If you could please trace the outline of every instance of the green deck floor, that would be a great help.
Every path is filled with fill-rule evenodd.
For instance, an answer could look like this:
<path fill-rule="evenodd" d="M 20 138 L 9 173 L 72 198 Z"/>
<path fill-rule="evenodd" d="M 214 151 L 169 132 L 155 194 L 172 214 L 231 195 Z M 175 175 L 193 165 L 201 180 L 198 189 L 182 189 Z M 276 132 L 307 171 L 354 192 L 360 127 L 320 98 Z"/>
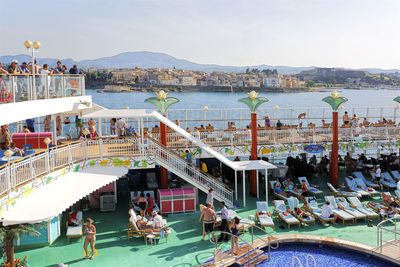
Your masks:
<path fill-rule="evenodd" d="M 134 238 L 128 241 L 126 229 L 128 218 L 128 195 L 120 195 L 116 212 L 104 213 L 94 210 L 84 213 L 84 218 L 90 217 L 95 220 L 95 225 L 97 229 L 97 237 L 96 248 L 99 256 L 92 260 L 83 260 L 83 241 L 74 237 L 68 245 L 64 228 L 62 237 L 58 238 L 51 246 L 36 248 L 16 248 L 16 257 L 23 257 L 28 254 L 29 267 L 57 266 L 60 262 L 72 266 L 153 266 L 157 265 L 165 267 L 172 266 L 197 266 L 213 256 L 214 245 L 207 241 L 201 241 L 201 225 L 198 220 L 200 212 L 168 215 L 168 224 L 172 229 L 172 234 L 168 239 L 168 244 L 164 238 L 156 246 L 145 245 L 143 238 Z M 288 231 L 286 224 L 275 218 L 275 232 L 270 228 L 266 229 L 273 234 L 293 234 L 297 233 L 335 237 L 362 243 L 372 246 L 376 246 L 376 227 L 369 227 L 364 221 L 354 224 L 320 225 L 299 228 L 295 226 Z M 247 196 L 247 207 L 235 209 L 242 218 L 246 218 L 251 214 L 255 214 L 256 198 Z M 326 183 L 327 177 L 322 177 L 311 181 L 316 184 L 320 184 L 327 196 L 327 190 Z M 230 241 L 221 245 L 225 249 L 230 249 Z M 200 202 L 204 201 L 205 195 L 200 193 Z M 272 200 L 272 195 L 269 202 L 271 212 L 273 207 Z M 251 235 L 245 234 L 244 239 L 251 240 Z M 379 222 L 374 219 L 373 224 L 374 226 Z M 280 229 L 279 225 L 283 225 L 286 229 Z M 257 232 L 258 236 L 263 236 L 261 232 Z M 318 198 L 319 202 L 323 202 L 322 198 Z M 381 197 L 375 197 L 376 202 Z M 241 189 L 238 195 L 242 196 Z"/>

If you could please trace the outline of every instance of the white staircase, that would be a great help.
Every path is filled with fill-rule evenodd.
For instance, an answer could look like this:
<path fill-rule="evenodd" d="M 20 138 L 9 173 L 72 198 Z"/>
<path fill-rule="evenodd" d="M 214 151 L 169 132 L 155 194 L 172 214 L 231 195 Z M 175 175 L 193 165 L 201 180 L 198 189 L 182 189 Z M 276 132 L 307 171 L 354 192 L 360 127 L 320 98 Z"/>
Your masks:
<path fill-rule="evenodd" d="M 156 141 L 149 138 L 147 140 L 147 148 L 144 148 L 144 152 L 147 156 L 152 157 L 156 161 L 162 166 L 172 172 L 199 189 L 208 194 L 209 189 L 212 188 L 214 189 L 214 198 L 220 201 L 224 201 L 228 207 L 233 207 L 233 191 L 225 186 L 214 178 L 205 174 L 196 168 L 192 165 L 188 163 L 178 155 L 173 152 Z"/>

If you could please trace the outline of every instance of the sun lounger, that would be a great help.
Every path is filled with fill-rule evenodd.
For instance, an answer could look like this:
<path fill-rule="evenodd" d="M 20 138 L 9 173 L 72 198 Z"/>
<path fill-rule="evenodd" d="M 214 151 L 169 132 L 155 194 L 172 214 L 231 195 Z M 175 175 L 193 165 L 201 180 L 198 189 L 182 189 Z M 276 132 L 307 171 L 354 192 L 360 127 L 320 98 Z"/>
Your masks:
<path fill-rule="evenodd" d="M 393 171 L 391 171 L 391 173 L 394 179 L 398 181 L 400 180 L 400 175 L 399 171 L 395 170 Z"/>
<path fill-rule="evenodd" d="M 360 198 L 361 197 L 361 193 L 354 192 L 342 191 L 335 188 L 333 186 L 331 183 L 327 183 L 328 186 L 330 190 L 333 194 L 334 196 L 341 197 L 356 197 Z"/>
<path fill-rule="evenodd" d="M 382 185 L 383 186 L 389 189 L 392 189 L 397 187 L 396 183 L 392 182 L 394 183 L 388 181 L 382 176 L 380 180 L 380 182 Z M 371 175 L 373 178 L 374 180 L 375 178 L 375 173 L 371 173 Z"/>
<path fill-rule="evenodd" d="M 314 223 L 315 225 L 315 219 L 312 215 L 307 213 L 305 210 L 301 209 L 299 205 L 299 201 L 298 198 L 292 197 L 291 196 L 288 200 L 289 210 L 290 213 L 303 223 Z M 295 208 L 299 208 L 303 211 L 309 215 L 309 216 L 307 219 L 299 217 L 298 218 L 295 214 Z"/>
<path fill-rule="evenodd" d="M 360 172 L 353 172 L 353 174 L 355 178 L 359 178 L 369 187 L 375 188 L 379 188 L 379 185 L 373 182 L 366 179 L 364 175 Z"/>
<path fill-rule="evenodd" d="M 356 217 L 339 208 L 334 197 L 332 196 L 325 196 L 325 200 L 329 201 L 330 204 L 329 205 L 332 210 L 332 211 L 338 218 L 342 220 L 343 224 L 345 223 L 343 222 L 350 220 L 354 223 L 355 218 Z"/>
<path fill-rule="evenodd" d="M 385 183 L 387 184 L 385 185 L 391 189 L 397 188 L 397 184 L 396 182 L 391 176 L 388 172 L 384 172 L 383 174 L 382 172 L 382 179 L 383 178 Z M 382 180 L 381 178 L 381 183 L 382 181 Z M 383 185 L 385 186 L 384 183 Z"/>
<path fill-rule="evenodd" d="M 256 204 L 257 205 L 256 216 L 259 223 L 262 228 L 267 227 L 271 227 L 274 229 L 276 228 L 272 219 L 272 215 L 269 211 L 268 207 L 267 202 L 261 201 L 257 201 Z"/>
<path fill-rule="evenodd" d="M 299 198 L 301 195 L 301 191 L 287 190 L 286 192 L 295 197 Z"/>
<path fill-rule="evenodd" d="M 303 179 L 304 180 L 308 188 L 308 192 L 312 194 L 313 195 L 323 194 L 323 191 L 320 190 L 310 185 L 306 177 L 298 177 L 299 182 L 302 183 Z"/>
<path fill-rule="evenodd" d="M 368 191 L 368 194 L 369 192 L 371 196 L 374 195 L 379 195 L 380 193 L 373 188 L 366 185 L 362 179 L 360 178 L 354 178 L 356 179 L 352 179 L 356 182 L 357 186 L 366 191 Z"/>
<path fill-rule="evenodd" d="M 379 202 L 383 205 L 387 207 L 391 206 L 390 205 L 390 204 L 384 201 L 384 195 L 386 195 L 390 197 L 393 197 L 390 192 L 382 192 L 382 200 Z M 396 207 L 392 207 L 398 212 L 400 212 L 400 208 Z M 399 201 L 397 201 L 394 199 L 397 204 L 399 204 Z"/>
<path fill-rule="evenodd" d="M 69 226 L 68 224 L 68 220 L 66 223 L 66 230 L 67 228 L 66 236 L 69 244 L 69 239 L 75 237 L 81 237 L 79 238 L 83 239 L 83 226 L 84 228 L 83 221 L 83 217 L 82 211 L 79 211 L 76 216 L 76 220 L 78 223 L 78 225 L 76 226 Z"/>
<path fill-rule="evenodd" d="M 321 216 L 322 212 L 322 209 L 320 208 L 319 207 L 315 198 L 316 197 L 307 197 L 305 198 L 306 202 L 305 203 L 308 210 L 312 213 L 314 217 L 318 218 L 321 222 L 322 223 L 330 222 L 334 221 L 334 218 L 329 218 L 323 217 Z"/>
<path fill-rule="evenodd" d="M 274 198 L 276 199 L 277 198 L 282 200 L 287 201 L 288 197 L 276 192 L 274 189 L 274 187 L 276 183 L 276 181 L 270 181 L 271 188 L 273 189 Z"/>
<path fill-rule="evenodd" d="M 293 215 L 289 213 L 283 200 L 274 200 L 274 205 L 275 209 L 274 210 L 278 217 L 287 223 L 289 230 L 291 225 L 296 224 L 300 226 L 300 221 L 296 219 Z"/>
<path fill-rule="evenodd" d="M 367 219 L 367 216 L 363 213 L 356 209 L 350 206 L 350 205 L 344 197 L 336 197 L 335 200 L 336 200 L 336 204 L 346 212 L 354 216 L 355 218 L 356 223 L 358 219 Z"/>
<path fill-rule="evenodd" d="M 379 218 L 379 214 L 378 214 L 365 206 L 365 205 L 361 203 L 361 202 L 358 198 L 354 197 L 348 197 L 348 199 L 351 205 L 352 206 L 358 210 L 366 215 L 368 219 L 377 218 Z"/>
<path fill-rule="evenodd" d="M 143 237 L 146 242 L 146 236 L 149 234 L 144 230 L 139 230 L 136 224 L 136 221 L 132 220 L 133 221 L 129 221 L 128 226 L 128 242 L 131 236 L 132 237 Z M 171 233 L 171 229 L 169 229 L 166 231 L 163 230 L 158 232 L 157 231 L 153 231 L 153 235 L 157 237 L 166 237 L 166 243 L 168 239 L 168 235 L 172 234 Z"/>
<path fill-rule="evenodd" d="M 345 181 L 350 191 L 358 193 L 362 195 L 363 196 L 371 196 L 371 194 L 369 192 L 362 189 L 358 187 L 356 181 L 351 177 L 347 177 L 346 176 Z"/>

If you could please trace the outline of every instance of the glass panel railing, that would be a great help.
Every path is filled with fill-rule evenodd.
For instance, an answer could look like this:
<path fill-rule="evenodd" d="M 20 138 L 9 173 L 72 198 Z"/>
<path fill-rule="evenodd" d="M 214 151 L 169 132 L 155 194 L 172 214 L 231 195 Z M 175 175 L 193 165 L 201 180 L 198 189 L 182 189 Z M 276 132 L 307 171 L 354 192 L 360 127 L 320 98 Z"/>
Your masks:
<path fill-rule="evenodd" d="M 42 75 L 0 75 L 0 104 L 44 99 L 86 95 L 85 94 L 85 90 L 84 75 Z"/>

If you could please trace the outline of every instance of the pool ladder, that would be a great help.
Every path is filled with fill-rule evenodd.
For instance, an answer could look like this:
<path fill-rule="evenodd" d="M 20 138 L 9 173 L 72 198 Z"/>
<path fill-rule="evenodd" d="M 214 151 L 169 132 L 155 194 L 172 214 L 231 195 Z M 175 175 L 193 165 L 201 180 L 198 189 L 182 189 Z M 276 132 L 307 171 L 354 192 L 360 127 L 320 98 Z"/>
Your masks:
<path fill-rule="evenodd" d="M 306 263 L 306 267 L 309 267 L 309 259 L 311 259 L 314 263 L 314 267 L 316 267 L 317 266 L 315 258 L 310 254 L 307 254 Z M 303 266 L 300 260 L 297 256 L 293 256 L 292 259 L 292 267 L 296 266 L 295 265 L 296 260 L 297 261 L 300 267 L 302 267 Z"/>

